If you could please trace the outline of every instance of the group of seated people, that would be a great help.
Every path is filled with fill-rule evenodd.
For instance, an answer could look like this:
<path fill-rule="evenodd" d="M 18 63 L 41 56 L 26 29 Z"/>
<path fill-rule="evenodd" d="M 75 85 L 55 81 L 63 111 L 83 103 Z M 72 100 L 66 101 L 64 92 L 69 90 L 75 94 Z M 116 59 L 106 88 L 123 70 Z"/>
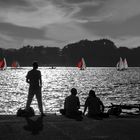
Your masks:
<path fill-rule="evenodd" d="M 87 116 L 93 118 L 102 118 L 106 117 L 105 118 L 109 117 L 109 114 L 108 113 L 104 113 L 104 106 L 101 100 L 96 96 L 95 91 L 91 90 L 90 89 L 89 94 L 85 102 L 84 107 L 84 111 L 79 111 L 80 107 L 80 103 L 79 98 L 75 95 L 77 95 L 77 90 L 74 88 L 72 88 L 71 91 L 71 95 L 69 95 L 69 96 L 65 98 L 64 107 L 64 109 L 60 109 L 60 113 L 63 115 L 64 115 L 69 118 L 80 119 L 82 119 L 82 115 L 86 115 L 85 114 L 88 108 Z"/>

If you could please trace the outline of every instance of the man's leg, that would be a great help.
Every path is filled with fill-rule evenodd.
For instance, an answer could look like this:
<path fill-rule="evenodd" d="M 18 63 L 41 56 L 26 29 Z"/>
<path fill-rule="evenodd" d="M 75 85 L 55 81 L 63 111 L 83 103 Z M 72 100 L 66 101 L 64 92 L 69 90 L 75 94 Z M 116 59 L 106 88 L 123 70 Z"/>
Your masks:
<path fill-rule="evenodd" d="M 41 113 L 42 114 L 43 114 L 43 110 L 42 101 L 42 96 L 41 89 L 37 89 L 36 92 L 36 96 L 38 104 L 39 109 Z"/>
<path fill-rule="evenodd" d="M 32 89 L 29 88 L 28 99 L 27 97 L 26 109 L 29 109 L 30 106 L 33 98 L 34 97 L 34 93 L 33 93 Z"/>

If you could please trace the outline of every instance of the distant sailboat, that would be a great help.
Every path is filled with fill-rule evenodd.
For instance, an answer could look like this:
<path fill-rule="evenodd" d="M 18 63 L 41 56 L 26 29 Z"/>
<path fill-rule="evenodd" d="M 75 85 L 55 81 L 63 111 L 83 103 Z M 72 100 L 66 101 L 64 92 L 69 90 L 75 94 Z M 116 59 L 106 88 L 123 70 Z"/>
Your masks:
<path fill-rule="evenodd" d="M 48 69 L 56 69 L 55 64 L 50 64 L 50 68 Z"/>
<path fill-rule="evenodd" d="M 56 69 L 56 67 L 52 66 L 50 67 L 48 68 L 50 69 Z"/>
<path fill-rule="evenodd" d="M 1 60 L 0 61 L 0 70 L 5 70 L 7 67 L 6 59 L 5 58 Z"/>
<path fill-rule="evenodd" d="M 128 64 L 126 59 L 125 57 L 124 62 L 120 56 L 120 59 L 116 66 L 117 70 L 121 71 L 124 70 L 128 69 Z"/>
<path fill-rule="evenodd" d="M 79 70 L 85 70 L 86 68 L 86 64 L 84 58 L 83 58 L 78 62 L 77 67 L 81 69 Z"/>
<path fill-rule="evenodd" d="M 124 62 L 124 69 L 128 69 L 128 64 L 126 59 L 125 57 L 123 64 Z"/>
<path fill-rule="evenodd" d="M 15 69 L 20 67 L 19 63 L 17 61 L 13 61 L 11 65 L 11 68 Z"/>

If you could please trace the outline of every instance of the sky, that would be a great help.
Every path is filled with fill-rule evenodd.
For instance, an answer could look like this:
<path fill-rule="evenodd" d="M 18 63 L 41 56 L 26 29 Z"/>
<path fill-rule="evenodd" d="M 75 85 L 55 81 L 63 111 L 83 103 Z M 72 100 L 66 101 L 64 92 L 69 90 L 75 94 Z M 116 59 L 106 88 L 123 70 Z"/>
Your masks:
<path fill-rule="evenodd" d="M 63 48 L 65 45 L 79 41 L 83 39 L 96 40 L 100 39 L 105 38 L 109 39 L 113 41 L 117 47 L 124 46 L 130 48 L 134 48 L 140 45 L 140 0 L 0 0 L 0 48 L 20 48 L 26 45 L 42 45 L 47 46 L 58 47 Z"/>

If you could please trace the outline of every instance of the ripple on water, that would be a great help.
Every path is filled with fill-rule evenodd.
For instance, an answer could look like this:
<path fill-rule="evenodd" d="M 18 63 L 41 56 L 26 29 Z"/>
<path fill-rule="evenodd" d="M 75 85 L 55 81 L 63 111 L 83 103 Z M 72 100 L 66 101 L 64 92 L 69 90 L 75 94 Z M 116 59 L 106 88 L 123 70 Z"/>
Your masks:
<path fill-rule="evenodd" d="M 40 69 L 42 73 L 42 77 L 43 83 L 42 91 L 43 97 L 42 95 L 44 110 L 47 112 L 55 113 L 59 111 L 59 109 L 63 107 L 64 100 L 66 96 L 70 95 L 70 89 L 73 87 L 77 88 L 81 104 L 84 104 L 85 100 L 88 95 L 89 90 L 91 89 L 95 90 L 97 95 L 102 99 L 105 105 L 109 105 L 111 103 L 140 103 L 140 95 L 139 97 L 140 89 L 140 68 L 130 68 L 126 71 L 118 71 L 114 68 L 88 68 L 84 71 L 80 71 L 76 68 L 67 67 L 69 68 L 59 67 L 53 70 L 45 67 L 41 67 Z M 25 81 L 25 76 L 26 78 L 27 71 L 31 69 L 30 67 L 26 67 L 22 69 L 14 70 L 8 69 L 4 71 L 1 71 L 0 78 L 0 114 L 15 114 L 18 108 L 25 107 L 27 98 L 28 89 L 28 85 Z M 32 105 L 37 113 L 39 113 L 36 99 L 34 97 Z"/>

